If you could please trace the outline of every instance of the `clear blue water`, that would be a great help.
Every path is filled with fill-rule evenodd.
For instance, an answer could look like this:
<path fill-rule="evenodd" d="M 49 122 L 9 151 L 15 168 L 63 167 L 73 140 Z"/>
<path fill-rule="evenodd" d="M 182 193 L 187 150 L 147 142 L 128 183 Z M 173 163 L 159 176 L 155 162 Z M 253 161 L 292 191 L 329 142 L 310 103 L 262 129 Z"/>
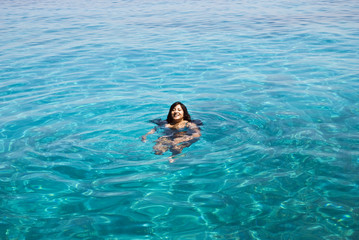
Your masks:
<path fill-rule="evenodd" d="M 0 19 L 0 239 L 274 239 L 359 239 L 359 2 L 354 0 L 338 1 L 323 0 L 277 1 L 98 1 L 94 0 L 36 1 L 1 1 Z M 190 147 L 172 164 L 167 161 L 168 153 L 160 157 L 153 154 L 152 145 L 159 135 L 152 135 L 147 143 L 141 143 L 140 137 L 154 126 L 148 120 L 166 117 L 169 106 L 177 100 L 186 104 L 193 118 L 203 120 L 201 139 Z"/>

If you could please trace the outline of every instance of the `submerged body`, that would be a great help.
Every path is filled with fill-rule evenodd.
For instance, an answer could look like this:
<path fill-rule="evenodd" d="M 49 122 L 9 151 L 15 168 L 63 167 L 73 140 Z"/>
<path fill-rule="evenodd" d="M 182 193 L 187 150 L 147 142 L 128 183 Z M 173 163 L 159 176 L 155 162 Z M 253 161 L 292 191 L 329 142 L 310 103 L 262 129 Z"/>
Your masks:
<path fill-rule="evenodd" d="M 154 128 L 142 137 L 142 141 L 145 142 L 148 135 L 152 134 L 159 130 L 164 132 L 162 133 L 165 135 L 158 138 L 154 147 L 155 154 L 160 155 L 169 150 L 172 152 L 172 156 L 181 153 L 184 148 L 189 146 L 200 138 L 201 134 L 200 130 L 197 124 L 191 121 L 191 119 L 185 106 L 181 102 L 177 102 L 172 105 L 167 116 L 167 120 L 165 121 L 157 127 Z"/>
<path fill-rule="evenodd" d="M 198 126 L 194 123 L 188 122 L 183 122 L 184 126 L 173 126 L 167 123 L 162 129 L 165 135 L 160 137 L 156 140 L 156 145 L 154 146 L 155 154 L 160 155 L 169 150 L 175 155 L 181 153 L 184 148 L 189 146 L 193 143 L 197 141 L 200 136 L 200 132 Z"/>

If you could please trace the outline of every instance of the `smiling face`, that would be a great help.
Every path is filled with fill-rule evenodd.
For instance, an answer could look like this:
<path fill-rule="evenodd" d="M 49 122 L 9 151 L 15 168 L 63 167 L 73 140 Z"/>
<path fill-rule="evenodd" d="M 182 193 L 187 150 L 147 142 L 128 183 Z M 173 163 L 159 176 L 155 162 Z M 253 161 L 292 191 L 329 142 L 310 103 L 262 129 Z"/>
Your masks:
<path fill-rule="evenodd" d="M 180 104 L 177 105 L 172 109 L 171 114 L 172 118 L 175 122 L 179 122 L 183 120 L 184 116 L 184 112 Z"/>
<path fill-rule="evenodd" d="M 185 120 L 186 121 L 191 122 L 191 118 L 188 112 L 186 107 L 183 103 L 179 102 L 176 102 L 171 105 L 171 106 L 167 116 L 167 123 L 172 124 L 176 124 L 180 122 Z"/>

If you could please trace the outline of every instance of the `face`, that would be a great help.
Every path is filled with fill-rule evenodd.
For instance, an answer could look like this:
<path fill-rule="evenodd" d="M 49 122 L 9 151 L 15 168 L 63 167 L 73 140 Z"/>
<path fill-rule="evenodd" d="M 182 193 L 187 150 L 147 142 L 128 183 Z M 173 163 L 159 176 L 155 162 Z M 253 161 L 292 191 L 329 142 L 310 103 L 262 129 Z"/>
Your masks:
<path fill-rule="evenodd" d="M 174 121 L 178 122 L 183 120 L 184 116 L 184 112 L 181 106 L 181 104 L 180 106 L 179 104 L 175 106 L 171 112 L 172 117 Z"/>

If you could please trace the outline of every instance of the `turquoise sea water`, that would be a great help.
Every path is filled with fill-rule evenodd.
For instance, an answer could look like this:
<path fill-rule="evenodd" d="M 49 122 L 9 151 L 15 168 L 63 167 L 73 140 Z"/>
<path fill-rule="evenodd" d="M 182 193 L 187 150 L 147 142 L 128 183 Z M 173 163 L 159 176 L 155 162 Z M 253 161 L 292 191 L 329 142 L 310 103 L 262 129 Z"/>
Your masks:
<path fill-rule="evenodd" d="M 356 0 L 339 1 L 322 0 L 236 1 L 98 1 L 94 0 L 58 1 L 41 0 L 35 1 L 1 1 L 0 19 L 0 239 L 209 239 L 295 239 L 326 240 L 359 239 L 359 4 Z M 201 139 L 190 147 L 172 164 L 167 161 L 168 153 L 160 157 L 153 154 L 152 145 L 159 135 L 150 136 L 147 143 L 142 143 L 139 138 L 154 126 L 148 120 L 166 117 L 170 105 L 177 100 L 186 104 L 192 117 L 203 121 Z"/>

